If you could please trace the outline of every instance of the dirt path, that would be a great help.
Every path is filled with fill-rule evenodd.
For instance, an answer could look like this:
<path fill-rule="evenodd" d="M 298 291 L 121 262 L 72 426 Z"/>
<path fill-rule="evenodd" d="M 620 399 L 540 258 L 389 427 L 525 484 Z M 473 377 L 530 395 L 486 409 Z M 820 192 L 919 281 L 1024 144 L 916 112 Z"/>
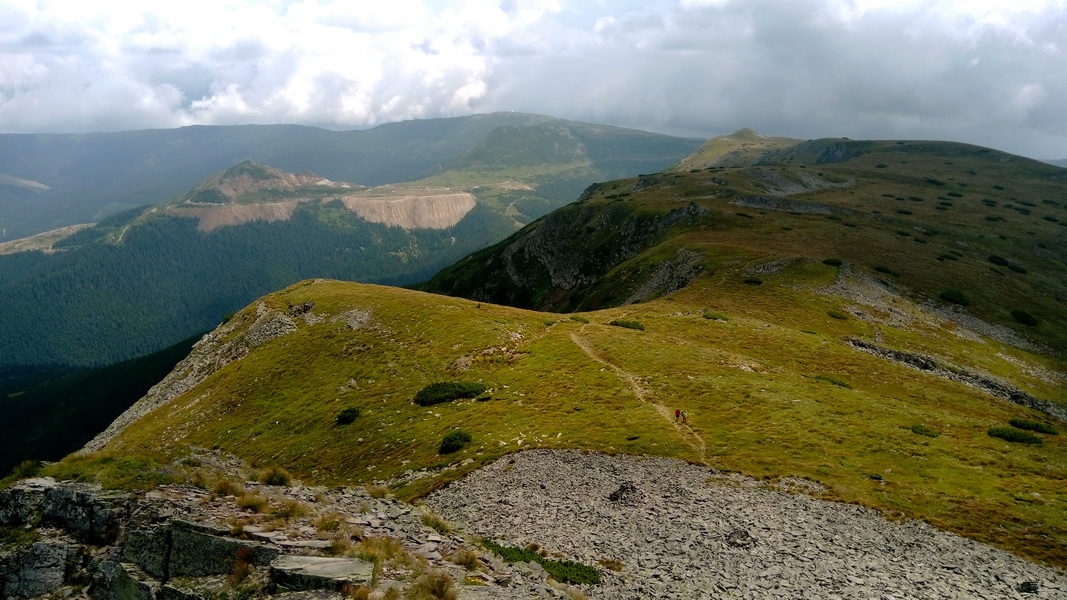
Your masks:
<path fill-rule="evenodd" d="M 585 340 L 576 333 L 570 333 L 571 340 L 592 359 L 612 369 L 618 377 L 626 383 L 641 402 L 645 403 L 654 408 L 669 424 L 673 426 L 684 442 L 698 452 L 700 463 L 706 465 L 706 445 L 702 438 L 692 429 L 675 421 L 673 411 L 669 408 L 655 401 L 653 393 L 642 385 L 640 379 L 620 366 L 610 362 L 595 353 Z"/>

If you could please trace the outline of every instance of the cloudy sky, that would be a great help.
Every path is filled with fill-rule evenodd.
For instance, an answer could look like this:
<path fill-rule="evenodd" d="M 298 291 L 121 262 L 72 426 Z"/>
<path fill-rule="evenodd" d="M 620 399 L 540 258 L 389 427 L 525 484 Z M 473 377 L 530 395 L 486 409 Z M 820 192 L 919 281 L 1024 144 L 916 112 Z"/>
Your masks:
<path fill-rule="evenodd" d="M 749 126 L 764 134 L 798 137 L 935 138 L 978 143 L 1038 158 L 1067 158 L 1067 0 L 469 0 L 450 2 L 427 0 L 197 0 L 169 1 L 0 0 L 0 132 L 75 132 L 174 127 L 193 124 L 298 123 L 337 128 L 363 128 L 391 121 L 513 110 L 704 138 Z"/>

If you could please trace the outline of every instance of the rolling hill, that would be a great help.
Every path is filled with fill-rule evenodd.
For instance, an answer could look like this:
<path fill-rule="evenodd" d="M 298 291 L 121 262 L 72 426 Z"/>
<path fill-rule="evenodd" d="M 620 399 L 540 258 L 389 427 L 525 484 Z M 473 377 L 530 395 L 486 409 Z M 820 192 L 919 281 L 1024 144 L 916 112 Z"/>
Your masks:
<path fill-rule="evenodd" d="M 436 275 L 425 288 L 468 298 L 321 279 L 304 281 L 255 301 L 203 340 L 172 374 L 61 469 L 84 474 L 127 455 L 180 456 L 189 445 L 230 451 L 261 466 L 281 465 L 306 482 L 379 482 L 405 498 L 417 497 L 509 452 L 527 448 L 568 448 L 674 457 L 775 482 L 797 477 L 820 483 L 825 497 L 874 507 L 892 516 L 916 518 L 1046 563 L 1067 566 L 1067 444 L 1062 433 L 1067 416 L 1064 304 L 1067 276 L 1065 170 L 983 148 L 952 143 L 826 139 L 772 150 L 735 167 L 686 167 L 591 186 L 579 199 Z M 471 442 L 447 453 L 440 444 L 454 428 L 470 433 Z M 451 381 L 461 398 L 431 404 L 432 391 Z M 688 424 L 677 423 L 675 409 L 688 410 Z"/>

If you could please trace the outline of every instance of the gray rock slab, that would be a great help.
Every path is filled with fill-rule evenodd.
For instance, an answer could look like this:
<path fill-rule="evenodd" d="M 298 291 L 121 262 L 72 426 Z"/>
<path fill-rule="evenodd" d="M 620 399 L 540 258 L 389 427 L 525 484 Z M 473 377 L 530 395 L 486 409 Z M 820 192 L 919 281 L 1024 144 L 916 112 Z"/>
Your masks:
<path fill-rule="evenodd" d="M 373 563 L 357 559 L 288 555 L 281 555 L 270 564 L 270 577 L 278 586 L 292 590 L 314 590 L 318 589 L 339 590 L 345 583 L 358 584 L 370 582 L 373 577 Z"/>

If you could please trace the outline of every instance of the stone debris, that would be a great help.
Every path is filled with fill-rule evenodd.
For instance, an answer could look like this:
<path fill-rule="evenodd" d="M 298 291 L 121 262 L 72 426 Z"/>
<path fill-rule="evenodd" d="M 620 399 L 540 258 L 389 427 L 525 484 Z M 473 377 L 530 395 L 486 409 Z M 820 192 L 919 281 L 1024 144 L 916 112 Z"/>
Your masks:
<path fill-rule="evenodd" d="M 591 565 L 613 560 L 621 562 L 621 571 L 602 569 L 602 584 L 582 588 L 590 599 L 666 598 L 821 599 L 865 598 L 911 600 L 938 598 L 983 599 L 1067 598 L 1067 574 L 916 521 L 888 521 L 875 510 L 752 485 L 737 485 L 710 469 L 666 458 L 617 456 L 577 451 L 532 450 L 508 456 L 427 497 L 426 503 L 438 514 L 471 534 L 502 539 L 503 545 L 522 546 L 535 543 L 552 554 Z M 636 497 L 629 486 L 641 492 L 640 503 L 617 502 L 612 496 Z"/>

